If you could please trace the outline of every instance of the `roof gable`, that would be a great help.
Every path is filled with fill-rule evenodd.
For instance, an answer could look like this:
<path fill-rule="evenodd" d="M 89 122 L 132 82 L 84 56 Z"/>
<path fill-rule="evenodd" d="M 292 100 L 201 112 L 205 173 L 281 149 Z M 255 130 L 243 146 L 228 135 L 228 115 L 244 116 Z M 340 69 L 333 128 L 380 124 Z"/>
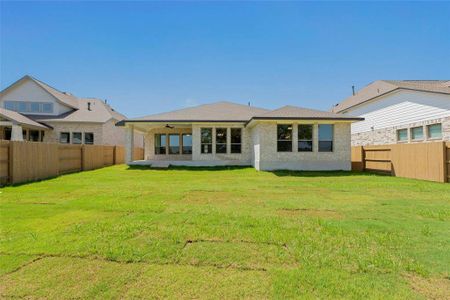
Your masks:
<path fill-rule="evenodd" d="M 378 80 L 368 85 L 356 93 L 356 94 L 349 97 L 331 109 L 332 112 L 338 113 L 376 98 L 399 89 L 419 91 L 437 93 L 450 94 L 450 81 L 446 80 Z"/>
<path fill-rule="evenodd" d="M 62 92 L 54 88 L 43 82 L 36 79 L 28 75 L 26 75 L 10 85 L 0 92 L 1 95 L 5 94 L 11 89 L 19 85 L 25 81 L 29 80 L 33 82 L 40 88 L 51 96 L 56 99 L 56 101 L 62 104 L 72 108 L 77 109 L 78 107 L 78 102 L 76 97 L 70 94 Z"/>
<path fill-rule="evenodd" d="M 49 129 L 49 127 L 43 125 L 17 112 L 9 110 L 2 108 L 0 108 L 0 116 L 6 119 L 21 125 L 25 125 L 38 128 L 41 129 Z"/>

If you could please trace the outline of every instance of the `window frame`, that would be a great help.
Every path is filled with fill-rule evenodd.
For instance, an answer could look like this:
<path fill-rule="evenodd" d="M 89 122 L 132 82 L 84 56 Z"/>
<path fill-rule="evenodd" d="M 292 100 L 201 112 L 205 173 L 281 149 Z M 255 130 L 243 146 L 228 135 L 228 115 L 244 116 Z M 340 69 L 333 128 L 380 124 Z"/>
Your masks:
<path fill-rule="evenodd" d="M 213 128 L 211 127 L 202 127 L 204 128 L 200 128 L 200 143 L 201 147 L 200 152 L 202 154 L 211 154 L 213 153 L 212 149 L 213 141 Z M 210 133 L 210 137 L 209 135 L 210 141 L 211 142 L 204 142 L 203 139 L 204 138 L 203 131 L 209 131 Z M 203 151 L 205 150 L 205 145 L 207 150 L 207 152 Z"/>
<path fill-rule="evenodd" d="M 171 155 L 179 155 L 181 152 L 181 142 L 180 138 L 181 138 L 179 133 L 172 133 L 168 134 L 168 154 Z M 177 137 L 178 139 L 178 146 L 172 146 L 171 143 L 171 137 Z M 172 152 L 172 147 L 178 147 L 178 151 L 176 152 Z"/>
<path fill-rule="evenodd" d="M 93 132 L 84 132 L 84 144 L 89 145 L 94 145 L 95 141 L 95 136 Z M 87 142 L 87 135 L 92 135 L 92 142 Z"/>
<path fill-rule="evenodd" d="M 427 137 L 428 140 L 441 140 L 443 137 L 442 127 L 442 123 L 433 123 L 435 124 L 430 124 L 426 125 L 426 129 Z M 430 137 L 430 128 L 434 126 L 440 126 L 440 136 L 438 137 Z"/>
<path fill-rule="evenodd" d="M 215 153 L 218 154 L 227 154 L 227 128 L 221 127 L 217 127 L 219 128 L 215 128 Z M 218 132 L 219 132 L 222 131 L 224 135 L 224 136 L 220 138 L 225 138 L 225 142 L 223 142 L 219 143 L 218 141 L 219 135 L 218 137 Z M 220 148 L 220 152 L 219 150 Z"/>
<path fill-rule="evenodd" d="M 334 124 L 318 124 L 318 152 L 322 152 L 327 153 L 334 152 L 334 146 L 335 128 Z M 325 139 L 321 139 L 320 132 L 321 134 L 320 130 L 321 126 L 329 126 L 331 127 L 331 131 L 332 137 L 331 135 L 331 140 Z M 331 142 L 331 150 L 325 150 L 321 149 L 321 143 L 323 142 Z"/>
<path fill-rule="evenodd" d="M 293 136 L 293 124 L 277 124 L 277 152 L 292 152 Z M 287 130 L 290 131 L 290 139 L 281 139 L 280 136 L 280 127 L 287 127 Z M 289 147 L 285 148 L 288 150 L 282 150 L 280 147 L 280 143 L 284 143 L 287 145 L 289 145 Z M 290 126 L 290 130 L 289 128 Z"/>
<path fill-rule="evenodd" d="M 297 151 L 300 152 L 313 152 L 314 150 L 314 125 L 312 124 L 298 124 L 297 131 L 298 142 L 297 143 Z M 300 127 L 309 127 L 311 130 L 311 139 L 305 139 L 300 137 Z M 301 142 L 309 142 L 311 143 L 311 147 L 310 150 L 301 150 L 300 145 Z"/>
<path fill-rule="evenodd" d="M 82 132 L 72 132 L 71 135 L 72 135 L 71 138 L 72 144 L 82 144 L 83 142 L 83 136 Z M 75 142 L 75 134 L 79 134 L 80 136 L 79 142 Z"/>
<path fill-rule="evenodd" d="M 414 126 L 416 127 L 411 127 L 409 131 L 410 131 L 410 137 L 411 141 L 422 141 L 426 138 L 425 137 L 423 126 Z M 414 138 L 414 129 L 421 129 L 422 137 L 420 138 Z"/>
<path fill-rule="evenodd" d="M 409 132 L 408 128 L 400 128 L 402 129 L 397 129 L 396 132 L 396 138 L 397 142 L 402 143 L 408 142 Z M 398 137 L 400 137 L 399 133 L 405 131 L 406 131 L 406 139 L 404 140 L 402 140 Z"/>
<path fill-rule="evenodd" d="M 233 154 L 241 154 L 242 152 L 242 128 L 230 128 L 230 153 Z M 239 142 L 233 142 L 233 131 L 239 131 Z M 239 150 L 236 150 L 237 149 Z"/>
<path fill-rule="evenodd" d="M 59 143 L 64 144 L 70 144 L 71 139 L 71 135 L 70 132 L 60 132 L 59 137 Z M 67 137 L 64 142 L 63 140 L 63 135 L 67 135 Z"/>
<path fill-rule="evenodd" d="M 157 155 L 166 155 L 167 153 L 167 134 L 163 134 L 155 133 L 154 136 L 154 154 Z M 164 137 L 164 146 L 162 146 L 162 137 Z M 160 151 L 163 149 L 165 151 Z M 159 145 L 159 146 L 157 145 L 158 143 Z M 157 150 L 158 148 L 158 152 Z"/>
<path fill-rule="evenodd" d="M 181 154 L 188 155 L 192 154 L 192 147 L 193 141 L 192 134 L 190 133 L 182 133 L 181 136 Z M 185 147 L 186 147 L 184 142 L 184 138 L 185 136 L 189 136 L 190 138 L 190 146 L 187 146 L 191 148 L 189 149 L 191 150 L 185 151 Z"/>

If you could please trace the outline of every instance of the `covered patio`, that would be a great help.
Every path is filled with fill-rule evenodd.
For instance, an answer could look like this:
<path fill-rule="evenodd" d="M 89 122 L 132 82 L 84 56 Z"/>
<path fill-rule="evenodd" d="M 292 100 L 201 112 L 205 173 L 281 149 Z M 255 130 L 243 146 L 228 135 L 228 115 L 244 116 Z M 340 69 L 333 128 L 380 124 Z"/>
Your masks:
<path fill-rule="evenodd" d="M 1 108 L 0 109 L 0 139 L 6 140 L 17 141 L 25 141 L 42 142 L 45 134 L 46 132 L 52 129 L 47 126 L 37 122 L 19 113 Z"/>

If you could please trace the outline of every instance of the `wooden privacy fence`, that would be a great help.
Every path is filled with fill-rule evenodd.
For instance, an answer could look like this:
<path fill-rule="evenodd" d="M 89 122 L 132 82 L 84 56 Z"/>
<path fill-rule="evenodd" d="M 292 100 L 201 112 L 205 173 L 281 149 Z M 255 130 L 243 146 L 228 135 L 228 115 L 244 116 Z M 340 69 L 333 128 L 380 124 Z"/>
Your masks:
<path fill-rule="evenodd" d="M 95 169 L 118 164 L 124 163 L 125 150 L 123 146 L 91 145 L 74 145 L 43 143 L 27 142 L 16 142 L 0 140 L 0 186 L 8 183 L 13 184 L 43 179 L 69 173 Z M 144 149 L 135 147 L 133 155 L 135 160 L 144 159 Z"/>
<path fill-rule="evenodd" d="M 352 169 L 358 171 L 368 170 L 388 173 L 394 176 L 418 179 L 442 182 L 449 182 L 450 166 L 450 142 L 431 142 L 429 143 L 399 144 L 372 146 L 362 146 L 352 147 Z"/>

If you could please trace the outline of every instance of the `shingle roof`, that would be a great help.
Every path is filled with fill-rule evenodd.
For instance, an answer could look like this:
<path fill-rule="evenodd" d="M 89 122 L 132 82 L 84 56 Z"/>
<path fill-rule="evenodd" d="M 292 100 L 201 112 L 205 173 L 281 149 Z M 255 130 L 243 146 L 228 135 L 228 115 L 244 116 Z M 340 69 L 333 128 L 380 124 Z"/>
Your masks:
<path fill-rule="evenodd" d="M 0 116 L 6 119 L 16 123 L 20 125 L 24 125 L 32 127 L 34 127 L 42 129 L 48 129 L 50 128 L 33 120 L 17 112 L 9 110 L 2 108 L 0 108 Z"/>
<path fill-rule="evenodd" d="M 338 113 L 350 108 L 395 90 L 402 89 L 420 91 L 437 93 L 450 94 L 450 80 L 379 80 L 370 84 L 359 91 L 356 94 L 349 97 L 334 107 L 332 108 L 332 112 Z"/>
<path fill-rule="evenodd" d="M 252 120 L 294 119 L 314 119 L 333 120 L 337 119 L 342 120 L 362 120 L 362 118 L 357 118 L 340 115 L 334 113 L 291 106 L 285 106 L 276 110 L 270 110 L 244 105 L 228 102 L 216 102 L 218 103 L 207 104 L 189 108 L 182 109 L 170 112 L 151 115 L 139 118 L 123 120 L 116 125 L 120 126 L 127 122 L 162 122 L 166 123 L 181 122 L 239 122 L 246 123 Z"/>
<path fill-rule="evenodd" d="M 256 120 L 273 119 L 322 119 L 333 120 L 337 119 L 348 120 L 362 120 L 362 118 L 358 118 L 348 117 L 347 116 L 330 112 L 311 109 L 304 108 L 293 106 L 288 105 L 278 109 L 254 116 L 252 119 Z"/>
<path fill-rule="evenodd" d="M 82 98 L 78 99 L 79 109 L 61 115 L 55 116 L 50 116 L 32 115 L 31 117 L 36 120 L 43 122 L 83 122 L 102 123 L 106 122 L 111 119 L 114 119 L 118 121 L 125 119 L 125 116 L 113 110 L 110 106 L 99 99 L 91 98 Z M 88 103 L 90 103 L 90 110 L 88 110 Z"/>
<path fill-rule="evenodd" d="M 193 121 L 203 122 L 207 121 L 212 122 L 247 122 L 251 117 L 268 111 L 268 110 L 251 106 L 238 104 L 230 102 L 223 101 L 214 103 L 201 105 L 182 109 L 164 113 L 150 115 L 138 118 L 126 120 L 129 121 L 170 122 Z"/>
<path fill-rule="evenodd" d="M 62 103 L 67 105 L 73 108 L 78 108 L 78 98 L 72 95 L 58 90 L 39 80 L 28 75 L 24 77 L 28 77 L 36 83 Z"/>

